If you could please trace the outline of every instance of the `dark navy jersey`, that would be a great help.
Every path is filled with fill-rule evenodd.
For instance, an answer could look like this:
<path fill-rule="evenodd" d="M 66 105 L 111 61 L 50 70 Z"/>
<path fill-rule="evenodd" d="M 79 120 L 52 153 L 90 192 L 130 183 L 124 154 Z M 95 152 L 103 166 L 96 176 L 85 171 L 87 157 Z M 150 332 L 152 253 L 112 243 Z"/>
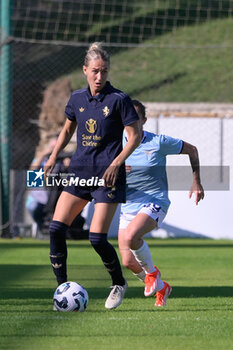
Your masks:
<path fill-rule="evenodd" d="M 83 166 L 88 167 L 108 167 L 122 150 L 122 136 L 124 127 L 138 120 L 138 116 L 128 95 L 117 89 L 107 82 L 101 93 L 93 97 L 90 93 L 89 87 L 74 91 L 71 96 L 66 106 L 65 112 L 68 119 L 77 122 L 77 149 L 72 157 L 70 166 L 71 168 Z"/>

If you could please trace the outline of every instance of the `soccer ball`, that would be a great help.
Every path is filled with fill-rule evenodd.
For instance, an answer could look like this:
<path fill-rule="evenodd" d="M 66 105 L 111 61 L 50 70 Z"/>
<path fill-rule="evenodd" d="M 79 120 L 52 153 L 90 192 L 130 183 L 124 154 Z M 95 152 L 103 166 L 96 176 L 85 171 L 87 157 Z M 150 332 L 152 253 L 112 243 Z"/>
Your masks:
<path fill-rule="evenodd" d="M 85 288 L 79 284 L 75 282 L 65 282 L 57 287 L 56 291 L 55 291 L 53 299 L 55 308 L 59 311 L 63 312 L 67 312 L 72 311 L 81 312 L 85 311 L 86 308 L 88 304 L 88 294 Z"/>

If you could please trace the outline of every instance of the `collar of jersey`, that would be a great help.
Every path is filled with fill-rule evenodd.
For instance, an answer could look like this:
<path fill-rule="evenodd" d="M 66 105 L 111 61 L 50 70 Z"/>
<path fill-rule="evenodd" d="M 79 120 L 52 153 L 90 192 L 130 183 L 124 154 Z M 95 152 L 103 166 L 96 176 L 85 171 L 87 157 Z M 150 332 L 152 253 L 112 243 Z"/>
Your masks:
<path fill-rule="evenodd" d="M 146 137 L 146 131 L 143 131 L 143 136 L 141 142 L 142 143 L 143 143 Z"/>
<path fill-rule="evenodd" d="M 109 81 L 107 81 L 103 89 L 98 95 L 94 96 L 91 95 L 89 85 L 86 90 L 86 91 L 88 98 L 88 99 L 90 102 L 94 100 L 98 101 L 98 102 L 103 100 L 105 96 L 109 90 L 110 85 L 111 86 Z"/>

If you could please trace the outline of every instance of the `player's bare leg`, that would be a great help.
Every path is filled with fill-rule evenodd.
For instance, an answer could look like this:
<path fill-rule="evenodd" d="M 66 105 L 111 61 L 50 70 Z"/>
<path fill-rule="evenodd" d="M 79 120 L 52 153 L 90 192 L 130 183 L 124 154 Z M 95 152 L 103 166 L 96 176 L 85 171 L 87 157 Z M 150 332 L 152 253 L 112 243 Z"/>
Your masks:
<path fill-rule="evenodd" d="M 91 222 L 90 231 L 102 233 L 100 232 L 108 232 L 109 228 L 118 205 L 118 203 L 96 203 L 94 208 L 94 212 L 93 217 Z"/>
<path fill-rule="evenodd" d="M 63 191 L 58 199 L 53 218 L 53 220 L 62 222 L 67 225 L 70 226 L 75 218 L 83 209 L 88 202 L 87 200 L 78 197 L 67 192 Z"/>
<path fill-rule="evenodd" d="M 144 283 L 146 275 L 145 271 L 137 261 L 134 255 L 130 249 L 128 243 L 125 238 L 125 229 L 119 229 L 118 236 L 118 243 L 123 265 L 127 268 L 132 271 L 132 272 L 138 279 Z"/>
<path fill-rule="evenodd" d="M 151 218 L 151 217 L 144 213 L 140 213 L 136 215 L 136 216 L 129 224 L 127 227 L 126 231 L 126 239 L 129 243 L 130 247 L 132 250 L 136 250 L 140 248 L 142 246 L 143 242 L 143 241 L 142 237 L 147 233 L 151 231 L 156 228 L 157 228 L 157 222 Z"/>
<path fill-rule="evenodd" d="M 156 228 L 157 228 L 157 222 L 148 215 L 144 213 L 139 213 L 129 224 L 125 230 L 119 230 L 119 246 L 122 257 L 123 265 L 132 270 L 135 275 L 141 280 L 145 279 L 145 290 L 144 292 L 145 296 L 149 296 L 160 290 L 164 287 L 164 283 L 160 278 L 160 272 L 154 265 L 153 260 L 151 256 L 149 248 L 147 244 L 142 238 L 145 234 Z"/>

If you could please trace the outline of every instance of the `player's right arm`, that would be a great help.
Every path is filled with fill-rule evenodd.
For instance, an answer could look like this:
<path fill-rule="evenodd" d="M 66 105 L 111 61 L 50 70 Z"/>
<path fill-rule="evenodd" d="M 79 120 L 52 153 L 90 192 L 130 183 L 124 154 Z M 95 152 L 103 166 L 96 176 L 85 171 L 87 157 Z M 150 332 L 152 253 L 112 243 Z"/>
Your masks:
<path fill-rule="evenodd" d="M 195 200 L 196 206 L 200 200 L 204 198 L 204 190 L 201 184 L 200 173 L 199 159 L 198 152 L 197 148 L 193 145 L 186 142 L 183 142 L 183 148 L 181 152 L 181 154 L 187 154 L 189 157 L 193 173 L 193 181 L 189 195 L 190 199 L 191 198 L 193 193 L 195 197 Z"/>
<path fill-rule="evenodd" d="M 60 151 L 66 147 L 70 140 L 73 135 L 77 125 L 76 121 L 72 121 L 68 119 L 66 119 L 66 121 L 61 131 L 55 146 L 47 162 L 44 167 L 45 172 L 45 176 L 48 176 L 52 171 L 56 163 L 56 160 L 58 155 Z"/>

